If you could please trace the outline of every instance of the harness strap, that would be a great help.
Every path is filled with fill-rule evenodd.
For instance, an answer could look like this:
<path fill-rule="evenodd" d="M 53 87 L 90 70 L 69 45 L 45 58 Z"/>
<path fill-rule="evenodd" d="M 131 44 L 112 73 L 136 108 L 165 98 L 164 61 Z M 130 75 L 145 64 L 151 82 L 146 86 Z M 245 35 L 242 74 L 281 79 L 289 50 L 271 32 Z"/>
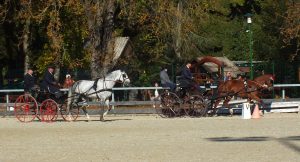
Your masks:
<path fill-rule="evenodd" d="M 98 77 L 94 82 L 94 83 L 92 87 L 96 92 L 97 89 L 97 83 L 99 79 Z"/>

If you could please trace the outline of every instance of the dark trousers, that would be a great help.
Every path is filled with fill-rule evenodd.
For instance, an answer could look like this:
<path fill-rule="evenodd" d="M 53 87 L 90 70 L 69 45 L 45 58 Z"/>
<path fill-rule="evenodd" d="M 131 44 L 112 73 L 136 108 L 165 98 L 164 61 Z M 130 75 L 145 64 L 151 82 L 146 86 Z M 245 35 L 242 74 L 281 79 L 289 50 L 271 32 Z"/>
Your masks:
<path fill-rule="evenodd" d="M 162 87 L 169 87 L 171 91 L 175 91 L 176 87 L 177 86 L 173 83 L 172 83 L 166 82 L 168 83 L 162 84 Z"/>

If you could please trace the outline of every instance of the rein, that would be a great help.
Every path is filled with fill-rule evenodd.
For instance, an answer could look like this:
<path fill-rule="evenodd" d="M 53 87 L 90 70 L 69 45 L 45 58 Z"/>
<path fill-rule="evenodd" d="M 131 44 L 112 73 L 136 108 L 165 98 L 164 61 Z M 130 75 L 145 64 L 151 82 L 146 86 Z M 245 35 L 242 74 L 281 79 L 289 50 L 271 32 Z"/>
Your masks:
<path fill-rule="evenodd" d="M 237 95 L 241 93 L 244 89 L 242 89 L 234 93 L 227 93 L 223 91 L 222 93 L 226 93 L 227 95 L 223 95 L 223 96 L 216 97 L 216 99 L 219 98 L 224 98 L 225 97 Z M 259 90 L 256 86 L 256 88 L 253 89 L 255 90 L 248 90 L 253 88 L 245 88 L 245 93 L 248 94 L 252 92 L 259 91 Z M 255 81 L 251 80 L 250 81 L 252 82 L 256 85 L 260 87 L 264 87 L 262 85 Z"/>

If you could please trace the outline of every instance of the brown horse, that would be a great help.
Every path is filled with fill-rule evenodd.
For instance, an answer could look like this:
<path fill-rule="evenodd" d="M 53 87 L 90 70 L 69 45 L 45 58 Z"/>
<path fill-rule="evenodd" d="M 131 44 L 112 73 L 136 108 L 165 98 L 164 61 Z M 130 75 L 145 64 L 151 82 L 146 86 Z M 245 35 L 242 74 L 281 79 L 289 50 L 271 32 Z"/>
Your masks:
<path fill-rule="evenodd" d="M 245 80 L 229 80 L 224 82 L 220 82 L 217 92 L 218 96 L 215 102 L 213 111 L 215 114 L 216 110 L 216 109 L 222 98 L 226 98 L 222 104 L 229 108 L 229 111 L 232 116 L 233 113 L 232 108 L 229 107 L 229 102 L 233 96 L 237 96 L 239 97 L 248 99 L 248 101 L 254 100 L 261 104 L 263 104 L 263 103 L 260 97 L 261 96 L 261 92 L 266 89 L 270 89 L 273 85 L 274 77 L 275 76 L 268 74 L 261 76 L 254 79 L 253 81 L 251 80 L 243 81 Z"/>

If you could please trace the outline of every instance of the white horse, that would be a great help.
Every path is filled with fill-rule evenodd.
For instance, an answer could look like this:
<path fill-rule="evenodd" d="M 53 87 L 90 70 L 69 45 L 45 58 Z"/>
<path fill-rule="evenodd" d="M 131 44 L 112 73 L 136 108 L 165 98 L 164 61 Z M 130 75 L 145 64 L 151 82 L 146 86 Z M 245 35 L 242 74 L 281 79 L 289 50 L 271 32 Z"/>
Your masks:
<path fill-rule="evenodd" d="M 107 110 L 108 111 L 104 112 L 104 106 L 100 106 L 102 107 L 102 112 L 100 115 L 100 120 L 102 121 L 104 120 L 103 116 L 107 114 L 110 109 L 109 108 L 109 99 L 112 94 L 112 89 L 116 83 L 117 82 L 122 83 L 125 85 L 130 83 L 130 80 L 125 72 L 120 70 L 117 70 L 110 73 L 106 76 L 103 78 L 98 79 L 94 81 L 88 80 L 81 80 L 74 83 L 74 84 L 70 90 L 70 96 L 75 96 L 70 98 L 69 99 L 68 104 L 68 108 L 70 108 L 70 104 L 76 104 L 78 103 L 78 99 L 81 98 L 86 105 L 86 99 L 97 99 L 99 100 L 107 106 Z M 83 106 L 82 109 L 84 112 L 88 120 L 89 120 L 89 116 L 88 114 L 85 106 Z"/>

